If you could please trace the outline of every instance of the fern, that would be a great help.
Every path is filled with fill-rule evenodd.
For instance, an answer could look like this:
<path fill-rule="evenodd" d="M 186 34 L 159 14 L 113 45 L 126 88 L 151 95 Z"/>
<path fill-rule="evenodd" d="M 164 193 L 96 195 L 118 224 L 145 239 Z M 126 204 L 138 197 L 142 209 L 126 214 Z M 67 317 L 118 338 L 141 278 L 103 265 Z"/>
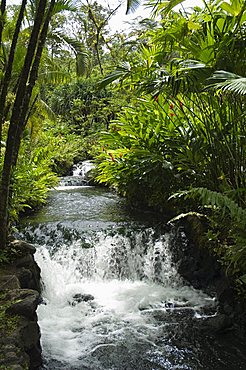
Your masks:
<path fill-rule="evenodd" d="M 172 195 L 169 199 L 175 199 L 184 197 L 185 199 L 190 198 L 194 198 L 198 197 L 201 201 L 203 205 L 211 205 L 209 206 L 220 208 L 222 215 L 224 215 L 229 212 L 232 219 L 236 220 L 240 224 L 244 226 L 246 225 L 246 210 L 239 206 L 237 203 L 227 196 L 221 193 L 214 191 L 212 191 L 206 188 L 198 187 L 199 188 L 194 188 L 190 190 L 181 191 L 176 193 Z"/>

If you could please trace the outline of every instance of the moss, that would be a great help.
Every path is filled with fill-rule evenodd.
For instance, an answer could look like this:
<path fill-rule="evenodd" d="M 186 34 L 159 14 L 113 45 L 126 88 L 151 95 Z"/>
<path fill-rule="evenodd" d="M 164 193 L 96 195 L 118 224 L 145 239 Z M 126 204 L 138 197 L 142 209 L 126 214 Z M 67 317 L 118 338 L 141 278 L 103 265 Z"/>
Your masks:
<path fill-rule="evenodd" d="M 24 366 L 23 368 L 23 366 L 16 368 L 18 367 L 15 367 L 19 365 L 14 366 L 16 365 L 0 365 L 0 370 L 13 370 L 17 369 L 19 370 L 21 368 L 23 370 L 28 370 L 29 368 L 28 366 Z"/>
<path fill-rule="evenodd" d="M 14 302 L 6 298 L 7 295 L 6 292 L 0 292 L 0 332 L 1 336 L 4 335 L 8 335 L 14 332 L 17 328 L 19 317 L 16 315 L 11 316 L 7 314 L 6 315 L 6 311 Z"/>

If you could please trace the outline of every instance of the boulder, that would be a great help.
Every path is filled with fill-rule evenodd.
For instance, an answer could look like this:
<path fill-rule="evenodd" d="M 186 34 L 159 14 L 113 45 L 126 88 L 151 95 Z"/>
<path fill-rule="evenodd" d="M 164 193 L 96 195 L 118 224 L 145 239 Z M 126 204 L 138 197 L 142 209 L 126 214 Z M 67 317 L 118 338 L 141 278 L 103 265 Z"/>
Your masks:
<path fill-rule="evenodd" d="M 12 315 L 16 315 L 23 316 L 31 320 L 36 320 L 36 311 L 40 298 L 39 294 L 38 292 L 34 290 L 22 289 L 14 289 L 16 290 L 11 290 L 6 296 L 6 298 L 11 300 L 12 304 L 7 308 L 6 313 Z"/>
<path fill-rule="evenodd" d="M 211 335 L 211 334 L 222 333 L 232 328 L 233 324 L 233 322 L 231 318 L 224 314 L 217 313 L 216 315 L 211 316 L 200 319 L 197 324 L 197 328 L 202 331 L 204 331 Z"/>
<path fill-rule="evenodd" d="M 19 280 L 21 288 L 26 289 L 32 289 L 41 292 L 41 284 L 40 269 L 34 259 L 34 255 L 36 248 L 32 245 L 23 241 L 18 240 L 14 240 L 9 245 L 10 249 L 15 250 L 15 258 L 13 264 L 13 268 L 15 269 L 16 275 Z"/>
<path fill-rule="evenodd" d="M 0 292 L 3 291 L 14 289 L 19 289 L 20 287 L 20 283 L 16 275 L 3 275 L 1 276 L 0 277 Z"/>
<path fill-rule="evenodd" d="M 24 241 L 18 240 L 14 240 L 10 242 L 10 248 L 14 250 L 18 256 L 18 257 L 25 256 L 29 254 L 34 255 L 36 251 L 36 249 L 33 245 L 28 243 Z"/>
<path fill-rule="evenodd" d="M 13 370 L 36 370 L 42 365 L 42 361 L 40 341 L 40 331 L 37 320 L 36 310 L 40 300 L 41 283 L 40 276 L 40 269 L 34 259 L 35 247 L 25 242 L 12 239 L 9 244 L 10 252 L 13 263 L 1 267 L 0 276 L 0 314 L 3 319 L 0 328 L 0 369 Z"/>
<path fill-rule="evenodd" d="M 94 296 L 93 296 L 90 294 L 83 294 L 77 293 L 79 294 L 75 294 L 72 298 L 74 299 L 73 300 L 71 303 L 72 306 L 76 306 L 75 305 L 82 302 L 86 302 L 94 300 Z"/>

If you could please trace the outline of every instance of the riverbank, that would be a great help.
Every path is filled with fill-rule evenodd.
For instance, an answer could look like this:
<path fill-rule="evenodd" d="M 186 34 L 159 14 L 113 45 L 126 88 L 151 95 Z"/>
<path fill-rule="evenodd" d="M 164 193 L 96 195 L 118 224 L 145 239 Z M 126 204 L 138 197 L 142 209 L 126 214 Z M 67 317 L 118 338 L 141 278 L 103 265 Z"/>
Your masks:
<path fill-rule="evenodd" d="M 218 303 L 218 311 L 216 317 L 208 322 L 212 330 L 218 331 L 229 330 L 236 330 L 239 336 L 246 337 L 246 305 L 245 296 L 239 294 L 234 276 L 230 275 L 226 267 L 222 265 L 220 255 L 219 257 L 211 246 L 206 234 L 209 226 L 207 221 L 203 215 L 199 215 L 195 213 L 191 213 L 186 215 L 183 219 L 177 221 L 176 226 L 185 233 L 188 238 L 189 242 L 185 244 L 177 240 L 176 246 L 174 245 L 172 250 L 173 260 L 178 267 L 178 271 L 182 277 L 196 289 L 200 289 L 210 295 L 215 296 Z M 179 248 L 183 245 L 186 248 Z"/>
<path fill-rule="evenodd" d="M 0 370 L 25 370 L 29 369 L 33 370 L 38 369 L 42 362 L 41 355 L 40 336 L 40 332 L 37 320 L 36 310 L 40 300 L 40 270 L 34 259 L 35 248 L 31 245 L 22 241 L 13 240 L 9 245 L 9 249 L 13 256 L 12 262 L 1 266 L 0 271 Z"/>

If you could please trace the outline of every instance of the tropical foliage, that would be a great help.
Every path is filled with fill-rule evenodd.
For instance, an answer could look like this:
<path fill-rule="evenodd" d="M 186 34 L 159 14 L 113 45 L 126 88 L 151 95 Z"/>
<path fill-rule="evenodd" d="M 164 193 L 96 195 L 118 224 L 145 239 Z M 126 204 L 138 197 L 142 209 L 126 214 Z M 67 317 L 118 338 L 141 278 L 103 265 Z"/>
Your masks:
<path fill-rule="evenodd" d="M 132 89 L 139 98 L 131 101 L 131 105 L 126 108 L 111 125 L 110 132 L 102 134 L 101 143 L 103 151 L 99 156 L 98 181 L 108 183 L 128 198 L 130 202 L 140 202 L 146 205 L 164 209 L 198 210 L 208 214 L 215 228 L 220 228 L 220 219 L 224 218 L 225 226 L 216 241 L 225 246 L 220 253 L 220 257 L 231 269 L 236 274 L 246 274 L 245 251 L 245 212 L 246 190 L 245 175 L 246 161 L 245 102 L 246 16 L 245 1 L 232 1 L 227 3 L 220 1 L 204 2 L 204 8 L 196 8 L 190 13 L 186 11 L 176 11 L 174 7 L 183 1 L 153 2 L 154 11 L 162 17 L 157 26 L 148 30 L 138 40 L 138 47 L 130 58 L 103 79 L 101 87 L 118 80 L 122 82 L 125 89 Z M 174 197 L 171 193 L 177 193 L 180 197 Z"/>
<path fill-rule="evenodd" d="M 97 165 L 97 182 L 113 187 L 133 205 L 147 206 L 172 215 L 191 210 L 202 212 L 211 220 L 211 227 L 207 236 L 219 257 L 243 284 L 246 280 L 245 216 L 246 188 L 245 172 L 246 164 L 246 108 L 246 3 L 242 0 L 216 0 L 204 1 L 203 6 L 184 10 L 182 0 L 159 1 L 149 0 L 148 5 L 152 11 L 151 19 L 146 19 L 130 33 L 111 35 L 106 27 L 118 8 L 106 8 L 96 3 L 60 1 L 47 2 L 38 32 L 31 62 L 23 67 L 41 1 L 6 8 L 2 0 L 0 31 L 0 76 L 1 84 L 0 121 L 2 189 L 2 209 L 9 209 L 7 220 L 16 219 L 19 213 L 30 207 L 36 207 L 45 202 L 47 189 L 56 183 L 56 175 L 67 174 L 73 163 L 82 159 L 95 157 Z M 130 12 L 137 8 L 141 1 L 129 1 L 125 2 L 125 11 Z M 6 168 L 4 156 L 12 151 L 13 157 Z M 9 137 L 13 134 L 15 139 L 13 149 Z M 7 198 L 3 190 L 7 180 L 8 190 Z M 51 2 L 55 7 L 48 13 Z M 43 26 L 49 21 L 49 30 Z M 17 137 L 14 127 L 19 128 Z M 72 10 L 69 14 L 61 10 Z M 41 41 L 42 50 L 37 49 Z"/>

